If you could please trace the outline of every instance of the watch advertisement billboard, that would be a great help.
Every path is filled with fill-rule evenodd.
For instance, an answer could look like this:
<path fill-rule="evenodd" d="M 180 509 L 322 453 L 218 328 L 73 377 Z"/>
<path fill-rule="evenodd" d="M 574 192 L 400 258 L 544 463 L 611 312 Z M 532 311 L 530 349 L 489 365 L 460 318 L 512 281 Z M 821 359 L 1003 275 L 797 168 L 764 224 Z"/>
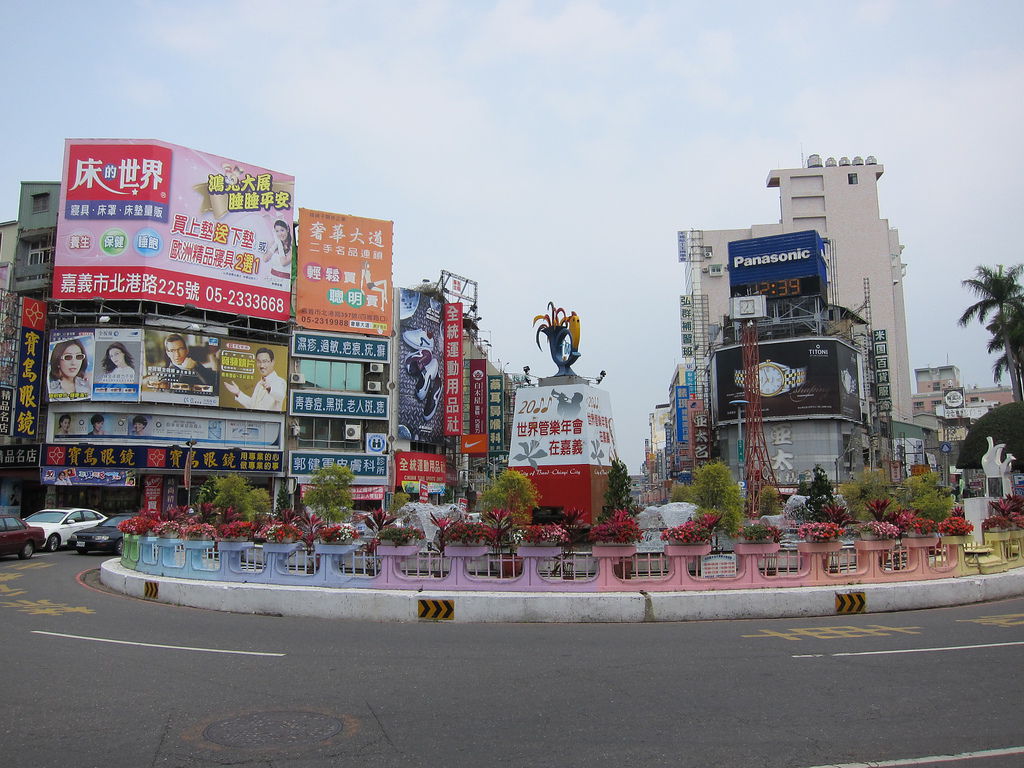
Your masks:
<path fill-rule="evenodd" d="M 145 299 L 276 320 L 289 319 L 293 248 L 293 176 L 161 141 L 129 139 L 68 139 L 66 143 L 54 259 L 53 297 L 59 299 Z"/>
<path fill-rule="evenodd" d="M 393 221 L 363 218 L 303 208 L 299 210 L 299 231 L 298 268 L 296 278 L 296 322 L 304 328 L 386 336 L 391 332 L 392 245 Z"/>
<path fill-rule="evenodd" d="M 791 341 L 763 342 L 759 345 L 758 379 L 760 387 L 763 418 L 803 416 L 824 416 L 860 420 L 860 393 L 859 356 L 854 348 L 834 338 L 805 338 Z M 719 420 L 736 420 L 738 408 L 731 401 L 744 399 L 744 373 L 741 345 L 719 349 L 715 355 L 714 372 Z"/>

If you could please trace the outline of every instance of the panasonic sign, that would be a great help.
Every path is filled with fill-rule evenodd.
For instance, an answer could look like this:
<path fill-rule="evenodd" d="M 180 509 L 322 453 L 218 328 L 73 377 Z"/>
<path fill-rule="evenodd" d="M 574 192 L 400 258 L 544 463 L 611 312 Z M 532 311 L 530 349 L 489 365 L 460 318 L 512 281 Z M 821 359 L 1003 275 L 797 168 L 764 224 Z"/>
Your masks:
<path fill-rule="evenodd" d="M 808 249 L 801 249 L 785 252 L 746 257 L 742 256 L 735 256 L 733 260 L 733 267 L 735 268 L 756 266 L 799 261 L 811 258 L 812 252 Z"/>

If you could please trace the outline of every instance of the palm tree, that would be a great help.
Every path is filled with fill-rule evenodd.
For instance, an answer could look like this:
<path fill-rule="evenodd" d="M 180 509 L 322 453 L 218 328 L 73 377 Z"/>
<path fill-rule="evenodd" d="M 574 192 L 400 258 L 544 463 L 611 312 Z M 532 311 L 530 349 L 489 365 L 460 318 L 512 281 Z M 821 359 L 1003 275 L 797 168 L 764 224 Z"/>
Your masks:
<path fill-rule="evenodd" d="M 976 267 L 975 277 L 962 281 L 963 286 L 979 297 L 979 301 L 967 308 L 959 320 L 960 326 L 966 326 L 975 319 L 984 324 L 991 315 L 991 320 L 986 327 L 993 335 L 993 340 L 999 339 L 1006 358 L 1006 368 L 1009 374 L 1014 401 L 1019 402 L 1024 400 L 1022 392 L 1018 349 L 1014 344 L 1014 320 L 1024 316 L 1024 292 L 1019 281 L 1024 268 L 1023 263 L 1004 270 L 1003 265 L 997 265 L 995 269 L 985 266 Z"/>
<path fill-rule="evenodd" d="M 987 351 L 991 354 L 999 354 L 993 365 L 993 374 L 996 384 L 1000 383 L 1004 374 L 1009 372 L 1009 364 L 1004 342 L 1000 337 L 993 335 L 987 345 Z M 1011 344 L 1017 356 L 1018 369 L 1019 373 L 1024 362 L 1024 317 L 1016 312 L 1010 312 L 1010 328 Z M 991 322 L 987 328 L 990 332 L 994 332 Z M 1020 378 L 1024 389 L 1024 374 Z"/>

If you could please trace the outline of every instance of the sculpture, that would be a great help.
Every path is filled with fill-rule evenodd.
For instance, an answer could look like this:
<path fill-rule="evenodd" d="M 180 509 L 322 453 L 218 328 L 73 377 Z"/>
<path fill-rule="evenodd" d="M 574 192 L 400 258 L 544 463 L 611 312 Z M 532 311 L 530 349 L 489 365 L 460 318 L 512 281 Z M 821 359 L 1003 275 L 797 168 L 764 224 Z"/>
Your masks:
<path fill-rule="evenodd" d="M 570 366 L 579 359 L 580 320 L 575 311 L 568 313 L 562 308 L 557 308 L 549 301 L 548 314 L 534 316 L 533 324 L 543 321 L 537 330 L 536 341 L 538 348 L 540 348 L 539 334 L 543 333 L 548 337 L 549 350 L 553 361 L 557 367 L 557 376 L 568 376 L 575 375 Z"/>
<path fill-rule="evenodd" d="M 1001 488 L 1001 495 L 1009 495 L 1012 487 L 1010 475 L 1012 464 L 1017 458 L 1011 453 L 1007 453 L 1003 457 L 1005 443 L 994 444 L 993 437 L 987 436 L 988 449 L 981 459 L 982 468 L 988 481 L 999 479 Z M 991 488 L 993 483 L 987 482 L 989 495 L 993 495 Z"/>

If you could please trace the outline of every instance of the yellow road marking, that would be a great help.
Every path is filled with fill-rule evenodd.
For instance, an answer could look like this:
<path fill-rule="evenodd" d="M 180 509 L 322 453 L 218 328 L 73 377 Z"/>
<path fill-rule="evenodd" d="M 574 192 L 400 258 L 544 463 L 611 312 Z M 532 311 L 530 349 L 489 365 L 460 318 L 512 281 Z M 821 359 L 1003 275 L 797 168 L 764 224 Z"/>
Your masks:
<path fill-rule="evenodd" d="M 920 634 L 920 627 L 890 627 L 882 625 L 867 625 L 862 627 L 852 626 L 834 626 L 799 628 L 794 628 L 786 631 L 764 630 L 757 634 L 743 635 L 744 638 L 766 638 L 773 637 L 788 640 L 798 640 L 810 638 L 819 639 L 831 639 L 873 637 L 884 637 L 893 634 Z"/>
<path fill-rule="evenodd" d="M 73 607 L 63 603 L 55 603 L 49 600 L 24 600 L 0 601 L 0 607 L 14 608 L 19 611 L 35 615 L 50 615 L 57 616 L 72 613 L 93 614 L 94 610 L 84 607 Z"/>
<path fill-rule="evenodd" d="M 54 564 L 41 561 L 33 561 L 20 564 L 12 567 L 12 569 L 21 570 L 45 568 L 52 567 Z"/>
<path fill-rule="evenodd" d="M 1024 625 L 1024 614 L 1007 614 L 1003 615 L 984 616 L 976 619 L 962 620 L 957 620 L 957 622 L 968 623 L 976 623 L 989 626 L 1011 627 Z"/>

